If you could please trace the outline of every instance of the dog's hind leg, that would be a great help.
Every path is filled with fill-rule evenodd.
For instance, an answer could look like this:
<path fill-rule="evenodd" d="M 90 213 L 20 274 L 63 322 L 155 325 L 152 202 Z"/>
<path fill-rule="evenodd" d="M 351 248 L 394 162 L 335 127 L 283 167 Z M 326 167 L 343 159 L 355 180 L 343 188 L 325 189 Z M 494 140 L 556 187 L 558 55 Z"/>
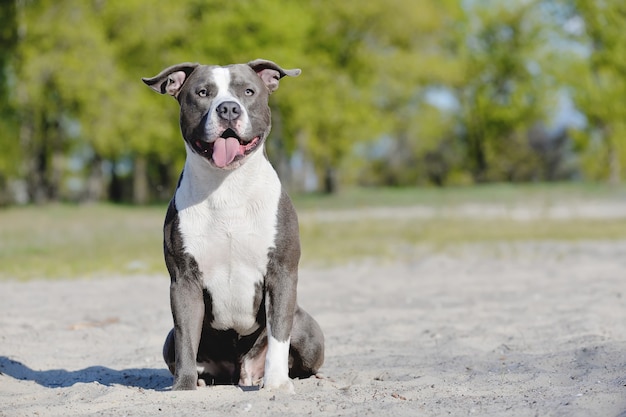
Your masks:
<path fill-rule="evenodd" d="M 168 334 L 165 341 L 163 348 L 163 358 L 173 376 L 175 373 L 175 340 L 174 335 L 175 333 L 173 328 Z"/>
<path fill-rule="evenodd" d="M 221 384 L 232 384 L 236 382 L 236 374 L 237 369 L 236 362 L 231 351 L 234 344 L 232 335 L 228 332 L 217 332 L 204 329 L 198 352 L 196 363 L 196 369 L 198 376 L 197 386 Z M 176 362 L 175 358 L 176 347 L 175 332 L 173 328 L 167 335 L 163 348 L 163 358 L 169 369 L 172 374 L 176 375 Z"/>
<path fill-rule="evenodd" d="M 289 361 L 289 376 L 292 378 L 306 378 L 316 374 L 321 367 L 324 361 L 324 338 L 323 333 L 318 323 L 305 311 L 301 308 L 297 307 L 292 328 Z"/>
<path fill-rule="evenodd" d="M 245 350 L 245 354 L 240 358 L 240 373 L 239 386 L 248 386 L 259 385 L 262 383 L 265 372 L 265 364 L 268 346 L 266 329 L 252 336 L 254 343 L 249 349 L 244 342 L 241 347 Z"/>

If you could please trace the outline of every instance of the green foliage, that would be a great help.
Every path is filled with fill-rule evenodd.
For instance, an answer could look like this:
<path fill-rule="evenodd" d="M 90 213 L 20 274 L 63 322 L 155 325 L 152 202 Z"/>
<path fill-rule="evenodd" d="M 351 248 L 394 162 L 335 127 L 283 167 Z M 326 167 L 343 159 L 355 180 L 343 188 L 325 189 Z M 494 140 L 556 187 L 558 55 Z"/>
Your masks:
<path fill-rule="evenodd" d="M 152 76 L 168 65 L 186 61 L 225 64 L 267 57 L 286 67 L 303 68 L 300 78 L 286 80 L 271 100 L 275 124 L 268 147 L 270 156 L 286 177 L 294 154 L 313 165 L 320 187 L 332 192 L 341 183 L 413 185 L 430 183 L 441 185 L 488 181 L 521 181 L 564 178 L 556 165 L 567 159 L 582 178 L 618 181 L 626 176 L 626 103 L 626 63 L 625 6 L 619 1 L 548 0 L 459 2 L 454 0 L 312 1 L 265 0 L 222 2 L 214 0 L 164 1 L 152 4 L 141 0 L 90 0 L 82 2 L 44 0 L 3 2 L 0 26 L 0 190 L 6 190 L 11 179 L 25 179 L 31 200 L 44 201 L 68 197 L 67 179 L 71 176 L 81 184 L 100 181 L 99 190 L 109 185 L 112 195 L 134 195 L 133 200 L 144 202 L 165 196 L 173 188 L 185 154 L 180 139 L 176 102 L 166 97 L 157 97 L 139 81 L 142 76 Z M 569 93 L 588 123 L 555 145 L 548 128 L 559 94 Z M 83 193 L 86 198 L 102 198 L 103 192 Z M 577 18 L 583 30 L 568 29 Z M 296 166 L 290 176 L 299 176 Z"/>
<path fill-rule="evenodd" d="M 4 2 L 0 7 L 0 53 L 0 147 L 3 155 L 0 159 L 0 205 L 9 199 L 2 190 L 6 187 L 6 182 L 9 176 L 18 173 L 19 145 L 16 140 L 18 125 L 15 113 L 15 109 L 10 99 L 12 78 L 13 74 L 11 63 L 12 54 L 14 54 L 17 43 L 17 10 L 15 2 Z"/>
<path fill-rule="evenodd" d="M 527 165 L 533 165 L 532 154 L 526 143 L 526 135 L 529 128 L 545 116 L 548 99 L 554 88 L 545 77 L 538 76 L 546 62 L 539 61 L 538 49 L 543 45 L 542 28 L 536 14 L 537 2 L 526 2 L 516 5 L 494 2 L 486 2 L 476 7 L 471 15 L 466 16 L 464 36 L 458 40 L 458 49 L 465 75 L 457 89 L 461 109 L 459 120 L 462 130 L 461 137 L 467 149 L 467 164 L 475 180 L 480 181 L 503 179 L 511 180 L 530 179 L 523 171 Z"/>
<path fill-rule="evenodd" d="M 587 117 L 589 123 L 585 132 L 579 133 L 578 142 L 581 146 L 584 171 L 593 177 L 608 178 L 614 183 L 626 178 L 626 98 L 626 34 L 622 29 L 626 23 L 626 5 L 620 0 L 610 0 L 599 2 L 577 1 L 572 2 L 576 12 L 585 21 L 584 41 L 590 50 L 590 58 L 576 65 L 575 80 L 570 79 L 576 102 Z"/>
<path fill-rule="evenodd" d="M 77 143 L 71 140 L 78 135 L 73 125 L 80 123 L 80 135 L 96 146 L 101 143 L 111 148 L 113 142 L 117 140 L 116 127 L 109 116 L 115 109 L 108 96 L 119 81 L 116 77 L 110 48 L 101 31 L 95 30 L 100 24 L 89 3 L 43 1 L 22 4 L 19 15 L 21 27 L 15 63 L 17 75 L 16 86 L 16 100 L 23 131 L 21 139 L 25 162 L 25 171 L 31 187 L 31 195 L 34 200 L 58 199 L 59 183 L 64 170 L 63 161 Z"/>

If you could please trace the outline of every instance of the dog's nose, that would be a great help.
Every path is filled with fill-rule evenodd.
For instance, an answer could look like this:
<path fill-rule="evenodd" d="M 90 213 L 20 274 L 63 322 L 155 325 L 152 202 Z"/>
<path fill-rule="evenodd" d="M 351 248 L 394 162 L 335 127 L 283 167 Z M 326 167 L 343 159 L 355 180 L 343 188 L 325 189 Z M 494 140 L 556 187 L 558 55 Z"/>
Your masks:
<path fill-rule="evenodd" d="M 240 106 L 235 102 L 231 101 L 227 101 L 220 104 L 217 108 L 217 112 L 220 118 L 225 119 L 223 120 L 231 121 L 235 120 L 239 118 L 241 114 L 241 110 Z"/>

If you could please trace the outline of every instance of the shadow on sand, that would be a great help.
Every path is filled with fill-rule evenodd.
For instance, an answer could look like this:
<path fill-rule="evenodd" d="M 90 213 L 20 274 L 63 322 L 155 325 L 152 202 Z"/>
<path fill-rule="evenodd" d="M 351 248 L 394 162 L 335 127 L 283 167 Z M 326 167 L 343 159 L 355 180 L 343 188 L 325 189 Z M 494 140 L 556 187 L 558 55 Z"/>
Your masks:
<path fill-rule="evenodd" d="M 69 387 L 79 383 L 90 383 L 97 382 L 105 386 L 119 385 L 161 391 L 169 389 L 172 383 L 172 376 L 168 370 L 147 368 L 116 370 L 100 366 L 95 366 L 73 371 L 58 369 L 39 371 L 34 370 L 20 362 L 11 359 L 5 356 L 0 356 L 0 374 L 4 374 L 19 380 L 33 381 L 48 388 Z"/>

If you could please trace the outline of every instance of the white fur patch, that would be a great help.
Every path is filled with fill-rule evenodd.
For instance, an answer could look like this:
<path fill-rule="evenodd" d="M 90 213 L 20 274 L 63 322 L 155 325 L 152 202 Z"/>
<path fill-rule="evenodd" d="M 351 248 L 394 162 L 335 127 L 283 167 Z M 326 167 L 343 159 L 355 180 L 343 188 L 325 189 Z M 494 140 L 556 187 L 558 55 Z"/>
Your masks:
<path fill-rule="evenodd" d="M 230 83 L 230 71 L 226 68 L 219 67 L 213 69 L 212 73 L 214 81 L 218 88 L 218 93 L 216 99 L 224 95 L 228 94 L 228 91 Z"/>
<path fill-rule="evenodd" d="M 274 245 L 277 223 L 277 212 L 281 191 L 281 185 L 275 172 L 264 156 L 263 149 L 258 149 L 237 169 L 226 171 L 212 167 L 189 149 L 182 180 L 175 196 L 175 202 L 178 210 L 180 230 L 186 252 L 193 256 L 201 271 L 205 287 L 211 293 L 214 319 L 212 327 L 222 330 L 233 329 L 243 336 L 257 330 L 256 315 L 253 306 L 256 284 L 262 282 L 266 273 L 269 251 Z"/>
<path fill-rule="evenodd" d="M 217 87 L 217 93 L 212 102 L 209 112 L 210 117 L 207 118 L 207 123 L 205 127 L 207 136 L 211 141 L 216 139 L 222 133 L 219 129 L 219 117 L 217 111 L 217 107 L 221 104 L 229 101 L 236 102 L 240 106 L 242 113 L 240 117 L 235 121 L 233 127 L 240 136 L 249 136 L 251 132 L 250 122 L 247 111 L 240 101 L 230 90 L 230 84 L 231 80 L 230 71 L 226 68 L 217 67 L 212 70 L 212 77 Z"/>
<path fill-rule="evenodd" d="M 294 391 L 293 383 L 289 377 L 289 359 L 290 337 L 283 341 L 279 341 L 274 335 L 271 324 L 273 320 L 272 313 L 273 310 L 269 307 L 272 301 L 269 295 L 265 299 L 267 317 L 266 318 L 267 340 L 268 338 L 267 351 L 265 361 L 264 387 L 273 390 L 278 390 L 293 393 Z"/>
<path fill-rule="evenodd" d="M 269 323 L 268 324 L 268 347 L 266 356 L 264 380 L 264 387 L 270 389 L 276 389 L 289 392 L 294 392 L 293 383 L 289 377 L 289 370 L 288 366 L 289 354 L 290 340 L 281 342 L 275 339 L 271 334 Z"/>

